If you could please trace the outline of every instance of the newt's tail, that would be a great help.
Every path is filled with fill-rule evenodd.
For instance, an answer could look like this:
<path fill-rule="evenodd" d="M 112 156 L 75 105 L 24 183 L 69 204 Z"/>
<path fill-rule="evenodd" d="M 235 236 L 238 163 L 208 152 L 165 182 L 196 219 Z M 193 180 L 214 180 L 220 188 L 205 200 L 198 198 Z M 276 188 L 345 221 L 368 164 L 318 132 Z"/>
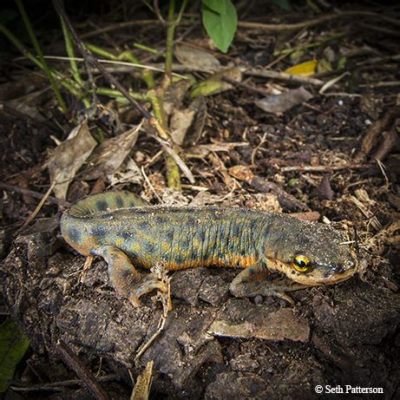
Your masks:
<path fill-rule="evenodd" d="M 136 194 L 125 191 L 116 191 L 114 192 L 107 192 L 91 196 L 76 203 L 67 213 L 71 216 L 79 218 L 83 218 L 92 216 L 103 212 L 107 212 L 122 208 L 143 207 L 150 205 L 142 199 Z"/>

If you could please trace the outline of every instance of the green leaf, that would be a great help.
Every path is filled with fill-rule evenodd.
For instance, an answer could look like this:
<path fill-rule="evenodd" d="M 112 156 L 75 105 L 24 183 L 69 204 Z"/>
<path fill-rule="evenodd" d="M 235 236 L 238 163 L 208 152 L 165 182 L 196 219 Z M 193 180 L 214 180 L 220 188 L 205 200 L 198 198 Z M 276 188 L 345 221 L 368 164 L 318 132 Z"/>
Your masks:
<path fill-rule="evenodd" d="M 7 319 L 4 323 L 0 325 L 0 394 L 6 391 L 14 375 L 16 367 L 25 354 L 29 346 L 29 340 L 16 324 L 11 319 Z"/>
<path fill-rule="evenodd" d="M 202 14 L 203 24 L 208 34 L 220 51 L 226 53 L 232 41 L 237 28 L 237 15 L 235 7 L 230 0 L 202 0 Z"/>

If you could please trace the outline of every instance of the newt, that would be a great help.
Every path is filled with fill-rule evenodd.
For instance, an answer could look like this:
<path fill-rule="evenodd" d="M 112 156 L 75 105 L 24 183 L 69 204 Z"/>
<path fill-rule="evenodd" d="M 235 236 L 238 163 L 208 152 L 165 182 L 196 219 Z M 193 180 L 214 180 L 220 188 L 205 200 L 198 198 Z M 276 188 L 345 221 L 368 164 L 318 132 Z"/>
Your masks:
<path fill-rule="evenodd" d="M 320 223 L 307 223 L 287 215 L 240 208 L 148 206 L 143 200 L 128 192 L 120 191 L 94 195 L 80 201 L 63 213 L 61 220 L 61 232 L 66 242 L 81 254 L 87 256 L 100 256 L 107 262 L 110 281 L 117 294 L 128 299 L 135 307 L 140 303 L 139 298 L 155 289 L 166 291 L 165 284 L 153 273 L 141 273 L 136 267 L 148 269 L 160 262 L 168 271 L 205 266 L 241 268 L 241 272 L 230 283 L 230 292 L 237 297 L 251 296 L 256 292 L 263 295 L 280 294 L 273 288 L 268 287 L 263 278 L 272 272 L 279 272 L 302 287 L 334 284 L 346 280 L 356 272 L 357 264 L 351 245 L 342 234 L 328 226 Z"/>

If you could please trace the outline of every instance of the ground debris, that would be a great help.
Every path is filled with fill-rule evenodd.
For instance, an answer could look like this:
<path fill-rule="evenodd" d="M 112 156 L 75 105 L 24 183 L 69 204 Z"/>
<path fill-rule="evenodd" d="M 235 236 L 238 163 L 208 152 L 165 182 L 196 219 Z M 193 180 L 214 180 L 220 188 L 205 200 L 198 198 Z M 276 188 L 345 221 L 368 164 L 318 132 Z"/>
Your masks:
<path fill-rule="evenodd" d="M 307 321 L 304 318 L 296 317 L 292 308 L 281 308 L 277 310 L 270 310 L 264 306 L 257 306 L 252 304 L 247 300 L 229 300 L 223 310 L 213 322 L 208 330 L 209 334 L 217 336 L 235 338 L 256 338 L 275 341 L 289 340 L 305 342 L 309 341 L 310 328 Z"/>

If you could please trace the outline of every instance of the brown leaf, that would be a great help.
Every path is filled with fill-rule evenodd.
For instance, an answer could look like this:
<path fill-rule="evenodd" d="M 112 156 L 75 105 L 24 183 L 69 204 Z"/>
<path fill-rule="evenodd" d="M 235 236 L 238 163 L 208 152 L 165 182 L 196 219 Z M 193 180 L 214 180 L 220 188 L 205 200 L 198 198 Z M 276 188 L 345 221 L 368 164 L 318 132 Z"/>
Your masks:
<path fill-rule="evenodd" d="M 96 142 L 91 135 L 86 121 L 77 126 L 71 133 L 70 136 L 75 135 L 70 139 L 68 139 L 59 145 L 53 152 L 48 161 L 47 166 L 49 171 L 51 183 L 55 183 L 54 189 L 54 193 L 57 198 L 64 200 L 70 184 L 79 168 L 83 165 L 92 152 L 96 145 Z"/>
<path fill-rule="evenodd" d="M 118 170 L 132 149 L 137 140 L 141 124 L 140 124 L 117 136 L 106 140 L 100 145 L 96 149 L 89 158 L 88 165 L 83 174 L 85 179 L 97 179 L 103 176 L 111 176 Z"/>
<path fill-rule="evenodd" d="M 322 199 L 332 200 L 334 196 L 334 192 L 331 187 L 329 175 L 324 175 L 317 189 L 318 196 Z"/>
<path fill-rule="evenodd" d="M 202 71 L 215 71 L 220 69 L 221 65 L 217 58 L 210 53 L 201 49 L 189 46 L 180 45 L 175 47 L 175 55 L 179 62 L 185 66 L 194 69 Z"/>
<path fill-rule="evenodd" d="M 188 108 L 182 110 L 176 109 L 171 116 L 170 125 L 171 136 L 174 142 L 179 145 L 182 145 L 185 139 L 186 134 L 189 128 L 192 124 L 195 116 L 195 111 Z"/>
<path fill-rule="evenodd" d="M 255 101 L 255 104 L 265 112 L 273 113 L 278 115 L 283 113 L 295 106 L 311 99 L 313 96 L 312 94 L 302 87 L 290 90 L 281 94 L 275 95 L 271 95 L 259 100 Z"/>

